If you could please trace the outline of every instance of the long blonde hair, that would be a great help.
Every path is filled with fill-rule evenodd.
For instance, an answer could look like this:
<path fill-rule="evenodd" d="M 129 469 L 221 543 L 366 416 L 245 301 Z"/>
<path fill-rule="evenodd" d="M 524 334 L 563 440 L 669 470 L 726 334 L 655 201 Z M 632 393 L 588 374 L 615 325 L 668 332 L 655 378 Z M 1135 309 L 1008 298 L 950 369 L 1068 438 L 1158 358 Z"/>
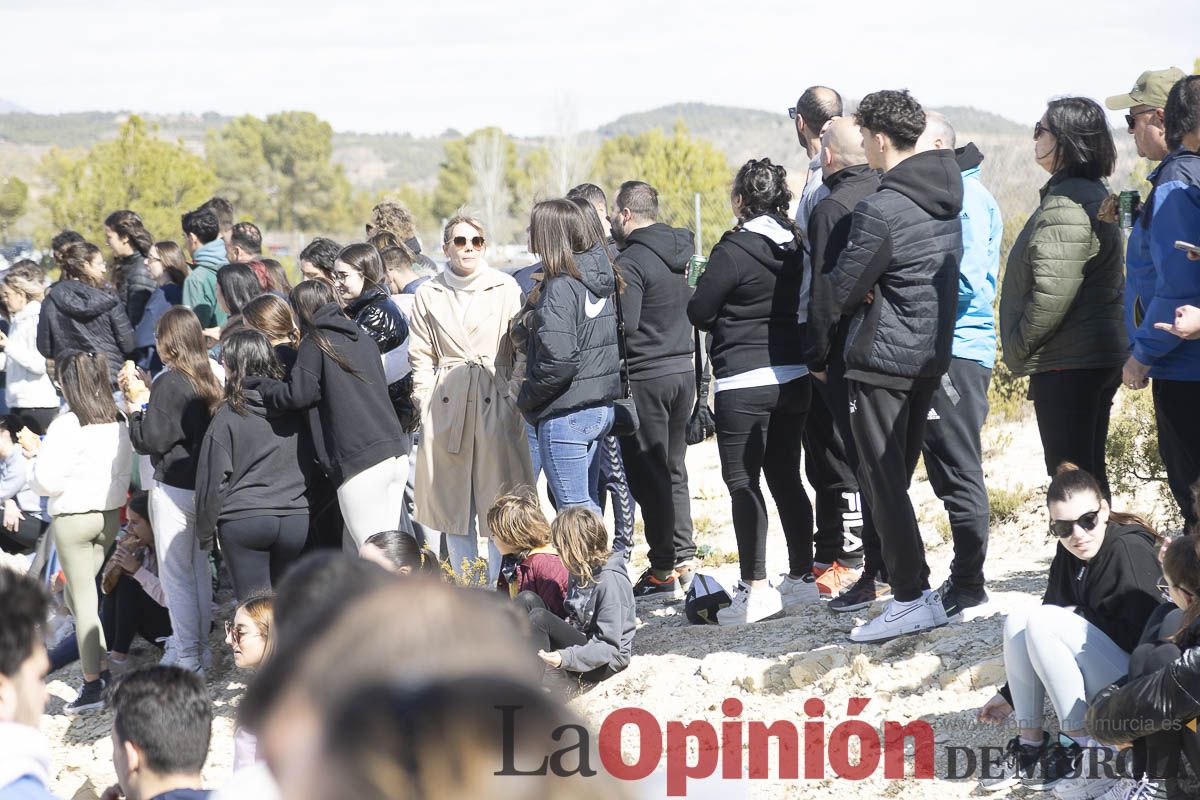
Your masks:
<path fill-rule="evenodd" d="M 603 519 L 585 506 L 572 506 L 561 511 L 551 525 L 550 540 L 568 571 L 586 585 L 594 581 L 594 572 L 607 561 L 611 554 L 608 542 L 608 535 Z"/>
<path fill-rule="evenodd" d="M 264 643 L 264 651 L 259 668 L 272 656 L 274 648 L 274 639 L 272 635 L 273 621 L 273 609 L 274 599 L 273 595 L 256 595 L 241 603 L 235 610 L 235 617 L 237 611 L 244 611 L 258 629 L 258 633 L 262 636 Z"/>
<path fill-rule="evenodd" d="M 514 549 L 522 559 L 533 549 L 546 546 L 550 540 L 550 529 L 533 488 L 529 486 L 520 486 L 512 493 L 498 497 L 487 513 L 487 524 L 496 540 Z"/>

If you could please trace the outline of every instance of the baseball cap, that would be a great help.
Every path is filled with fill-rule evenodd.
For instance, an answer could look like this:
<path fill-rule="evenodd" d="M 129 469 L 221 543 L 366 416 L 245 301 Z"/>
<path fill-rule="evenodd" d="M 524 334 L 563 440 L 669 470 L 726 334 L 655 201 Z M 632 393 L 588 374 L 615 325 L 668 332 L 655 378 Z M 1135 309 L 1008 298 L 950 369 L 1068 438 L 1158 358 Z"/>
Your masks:
<path fill-rule="evenodd" d="M 1140 75 L 1134 87 L 1129 93 L 1108 97 L 1104 103 L 1111 110 L 1127 109 L 1138 105 L 1144 105 L 1154 108 L 1165 108 L 1169 91 L 1175 83 L 1186 77 L 1186 73 L 1175 67 L 1161 70 L 1147 70 Z"/>

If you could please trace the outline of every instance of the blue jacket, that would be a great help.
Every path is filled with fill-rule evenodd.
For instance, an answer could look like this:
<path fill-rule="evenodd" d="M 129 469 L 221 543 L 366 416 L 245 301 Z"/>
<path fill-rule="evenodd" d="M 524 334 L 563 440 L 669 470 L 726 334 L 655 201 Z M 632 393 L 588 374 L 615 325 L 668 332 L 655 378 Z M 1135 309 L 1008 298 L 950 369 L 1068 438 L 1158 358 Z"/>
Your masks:
<path fill-rule="evenodd" d="M 959 166 L 962 171 L 964 194 L 961 214 L 963 250 L 960 272 L 957 313 L 952 352 L 953 357 L 975 361 L 990 369 L 994 366 L 996 351 L 996 336 L 994 312 L 1003 226 L 1000 210 L 996 201 L 980 180 L 980 164 L 983 158 L 972 142 L 956 151 Z"/>
<path fill-rule="evenodd" d="M 34 775 L 26 775 L 0 788 L 0 800 L 57 800 L 56 796 L 50 793 L 41 782 Z"/>
<path fill-rule="evenodd" d="M 1184 305 L 1200 306 L 1200 263 L 1188 260 L 1186 254 L 1174 248 L 1175 240 L 1195 242 L 1200 238 L 1200 154 L 1179 150 L 1169 155 L 1148 177 L 1153 187 L 1131 232 L 1127 243 L 1125 314 L 1133 355 L 1139 362 L 1151 366 L 1149 377 L 1185 381 L 1200 381 L 1200 341 L 1185 341 L 1168 332 L 1154 329 L 1155 322 L 1173 322 L 1176 307 Z"/>

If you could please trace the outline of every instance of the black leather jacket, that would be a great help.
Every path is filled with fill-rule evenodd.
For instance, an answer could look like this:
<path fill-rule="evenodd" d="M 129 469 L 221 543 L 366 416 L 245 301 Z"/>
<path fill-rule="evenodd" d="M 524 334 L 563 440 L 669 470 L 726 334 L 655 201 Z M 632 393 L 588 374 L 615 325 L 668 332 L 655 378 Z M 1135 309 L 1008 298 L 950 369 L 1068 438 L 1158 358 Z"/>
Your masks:
<path fill-rule="evenodd" d="M 403 315 L 384 292 L 376 286 L 363 289 L 361 294 L 345 307 L 345 313 L 376 342 L 381 354 L 387 353 L 404 344 L 408 337 L 408 325 Z"/>

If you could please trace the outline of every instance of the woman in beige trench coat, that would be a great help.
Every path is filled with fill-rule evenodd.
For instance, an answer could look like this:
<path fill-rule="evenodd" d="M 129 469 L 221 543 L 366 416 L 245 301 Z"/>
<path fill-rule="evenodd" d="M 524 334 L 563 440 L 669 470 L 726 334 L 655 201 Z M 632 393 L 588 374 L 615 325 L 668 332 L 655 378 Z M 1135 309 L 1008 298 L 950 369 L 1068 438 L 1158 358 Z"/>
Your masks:
<path fill-rule="evenodd" d="M 447 268 L 416 291 L 410 323 L 410 356 L 415 394 L 421 407 L 422 431 L 415 466 L 415 520 L 445 533 L 450 562 L 455 571 L 461 573 L 463 559 L 473 560 L 479 556 L 476 530 L 489 540 L 489 581 L 494 584 L 502 558 L 491 541 L 485 515 L 497 496 L 534 482 L 524 423 L 507 388 L 513 360 L 508 334 L 509 321 L 522 309 L 521 291 L 512 277 L 483 264 L 484 232 L 478 220 L 455 216 L 445 228 L 443 249 L 449 260 Z"/>

